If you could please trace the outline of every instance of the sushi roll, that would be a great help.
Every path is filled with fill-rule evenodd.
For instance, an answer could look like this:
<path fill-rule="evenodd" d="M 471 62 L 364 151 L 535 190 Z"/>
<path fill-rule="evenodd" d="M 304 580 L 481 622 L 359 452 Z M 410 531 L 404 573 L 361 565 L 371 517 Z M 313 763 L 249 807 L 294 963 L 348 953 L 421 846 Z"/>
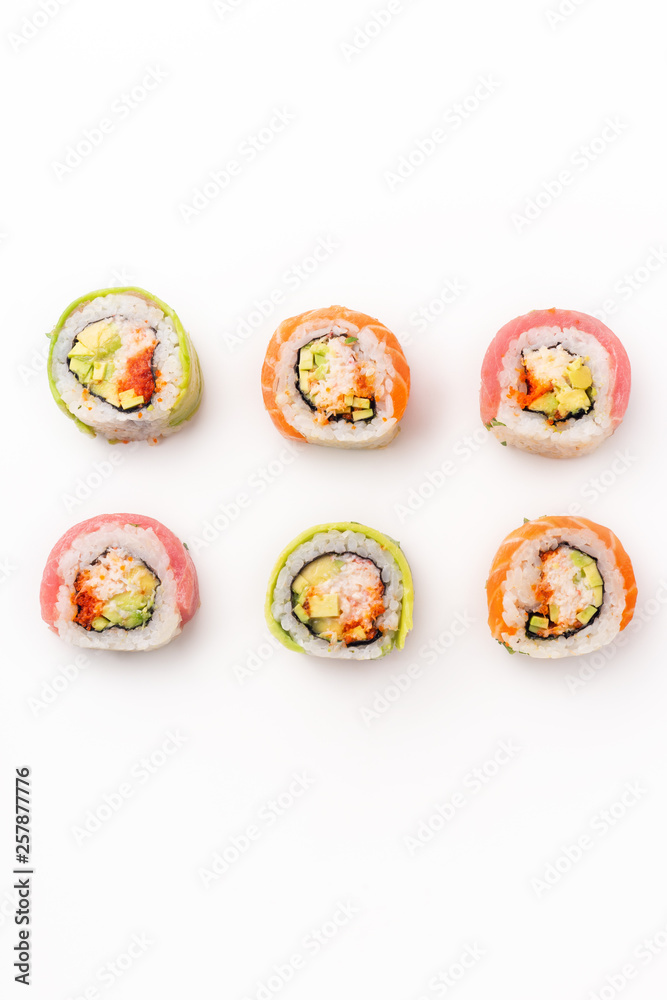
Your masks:
<path fill-rule="evenodd" d="M 584 518 L 564 516 L 545 516 L 525 523 L 506 537 L 494 559 L 486 586 L 489 612 L 489 626 L 494 638 L 509 650 L 541 658 L 556 658 L 590 653 L 612 641 L 632 620 L 636 601 L 637 590 L 631 561 L 618 539 L 609 529 Z"/>
<path fill-rule="evenodd" d="M 567 458 L 589 453 L 611 435 L 622 420 L 628 404 L 631 381 L 630 361 L 621 342 L 601 321 L 587 314 L 565 310 L 550 309 L 533 311 L 506 324 L 498 333 L 487 350 L 482 367 L 480 402 L 481 418 L 487 428 L 503 443 L 550 457 Z"/>
<path fill-rule="evenodd" d="M 338 306 L 330 306 L 285 320 L 274 333 L 267 350 L 262 371 L 262 387 L 264 402 L 274 424 L 284 436 L 309 443 L 342 448 L 374 448 L 386 445 L 396 436 L 409 397 L 410 371 L 399 342 L 393 334 L 375 318 Z"/>
<path fill-rule="evenodd" d="M 74 526 L 59 540 L 49 555 L 43 576 L 40 593 L 42 618 L 59 637 L 77 646 L 118 651 L 141 651 L 155 649 L 171 641 L 194 615 L 199 605 L 197 574 L 189 553 L 175 535 L 157 520 L 136 514 L 110 514 L 97 516 Z"/>
<path fill-rule="evenodd" d="M 265 612 L 270 631 L 287 649 L 323 657 L 365 660 L 383 656 L 394 648 L 403 649 L 406 635 L 412 629 L 413 585 L 409 566 L 398 543 L 377 531 L 354 522 L 340 522 L 312 527 L 295 538 L 280 555 L 269 581 Z"/>
<path fill-rule="evenodd" d="M 150 444 L 180 429 L 199 407 L 202 388 L 201 370 L 195 350 L 177 315 L 163 302 L 140 288 L 124 287 L 100 290 L 81 297 L 67 307 L 52 332 L 48 363 L 49 384 L 56 403 L 82 430 L 94 436 L 97 432 L 112 441 L 148 440 Z"/>

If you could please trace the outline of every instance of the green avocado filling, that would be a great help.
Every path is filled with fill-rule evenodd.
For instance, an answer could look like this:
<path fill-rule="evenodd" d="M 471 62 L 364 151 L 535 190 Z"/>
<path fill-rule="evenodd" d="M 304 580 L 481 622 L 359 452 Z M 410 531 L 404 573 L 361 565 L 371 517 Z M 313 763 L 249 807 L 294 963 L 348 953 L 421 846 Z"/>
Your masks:
<path fill-rule="evenodd" d="M 113 626 L 128 630 L 144 626 L 152 617 L 159 580 L 152 570 L 138 559 L 118 548 L 110 548 L 87 568 L 79 572 L 74 583 L 73 602 L 78 609 L 73 621 L 86 629 L 101 632 Z"/>
<path fill-rule="evenodd" d="M 104 400 L 114 407 L 123 411 L 138 409 L 149 401 L 155 390 L 155 382 L 152 369 L 152 358 L 157 342 L 153 328 L 141 324 L 137 325 L 121 317 L 110 317 L 90 323 L 78 333 L 68 354 L 68 366 L 79 382 L 92 394 Z M 118 355 L 126 341 L 122 359 Z"/>
<path fill-rule="evenodd" d="M 319 557 L 303 567 L 291 585 L 293 614 L 314 635 L 332 642 L 343 642 L 348 645 L 372 642 L 381 635 L 376 621 L 386 610 L 384 602 L 384 587 L 379 569 L 372 560 L 349 553 L 329 553 Z"/>
<path fill-rule="evenodd" d="M 300 393 L 312 409 L 325 413 L 328 420 L 341 419 L 355 423 L 372 419 L 375 415 L 374 388 L 363 365 L 359 364 L 354 349 L 357 343 L 357 337 L 341 335 L 328 335 L 311 341 L 299 350 L 296 368 L 297 384 Z"/>
<path fill-rule="evenodd" d="M 561 344 L 548 348 L 543 346 L 534 350 L 523 350 L 522 355 L 522 377 L 526 391 L 517 393 L 519 403 L 523 409 L 543 414 L 551 424 L 583 416 L 592 409 L 597 392 L 595 388 L 592 373 L 584 358 L 567 350 Z"/>
<path fill-rule="evenodd" d="M 526 623 L 526 633 L 533 638 L 546 639 L 572 635 L 591 623 L 601 609 L 604 598 L 604 582 L 595 559 L 586 553 L 565 543 L 540 554 L 541 568 L 540 578 L 533 588 L 536 602 L 535 610 L 528 613 Z"/>

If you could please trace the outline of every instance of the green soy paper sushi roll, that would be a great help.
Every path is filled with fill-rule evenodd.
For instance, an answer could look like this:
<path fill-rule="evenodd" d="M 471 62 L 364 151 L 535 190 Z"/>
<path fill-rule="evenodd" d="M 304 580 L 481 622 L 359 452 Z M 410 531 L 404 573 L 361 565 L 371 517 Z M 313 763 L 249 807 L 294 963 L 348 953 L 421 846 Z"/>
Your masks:
<path fill-rule="evenodd" d="M 189 336 L 176 313 L 160 299 L 138 287 L 117 287 L 95 291 L 79 298 L 69 305 L 50 334 L 48 369 L 49 384 L 56 403 L 83 431 L 94 436 L 99 433 L 112 442 L 142 440 L 155 444 L 160 438 L 176 432 L 193 416 L 201 401 L 202 379 L 199 361 Z"/>
<path fill-rule="evenodd" d="M 321 657 L 365 660 L 379 658 L 395 648 L 402 649 L 413 624 L 413 583 L 410 568 L 398 542 L 374 529 L 355 522 L 335 522 L 314 526 L 301 533 L 280 554 L 269 581 L 265 609 L 267 624 L 272 634 L 288 649 Z"/>

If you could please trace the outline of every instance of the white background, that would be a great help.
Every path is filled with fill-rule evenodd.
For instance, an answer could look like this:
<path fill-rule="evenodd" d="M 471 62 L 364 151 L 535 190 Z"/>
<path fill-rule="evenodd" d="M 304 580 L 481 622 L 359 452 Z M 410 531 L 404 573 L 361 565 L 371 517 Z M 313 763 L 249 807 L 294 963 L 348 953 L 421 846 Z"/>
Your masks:
<path fill-rule="evenodd" d="M 665 292 L 664 21 L 659 3 L 586 0 L 557 22 L 554 2 L 404 0 L 375 39 L 359 31 L 387 3 L 239 0 L 234 4 L 73 0 L 46 20 L 35 3 L 12 0 L 2 10 L 3 136 L 0 262 L 4 285 L 3 611 L 0 959 L 3 995 L 24 995 L 12 982 L 13 767 L 29 764 L 34 770 L 34 998 L 245 998 L 418 1000 L 422 998 L 658 998 L 667 983 L 666 831 L 664 630 L 667 569 L 664 530 L 664 296 Z M 54 407 L 43 368 L 44 335 L 72 299 L 94 288 L 126 283 L 141 284 L 173 305 L 192 334 L 206 374 L 205 401 L 191 426 L 158 446 L 123 450 L 84 436 Z M 481 356 L 498 328 L 517 314 L 551 305 L 604 314 L 631 354 L 634 386 L 627 418 L 614 437 L 591 456 L 561 463 L 505 449 L 479 432 L 477 397 Z M 38 586 L 47 552 L 69 525 L 103 511 L 154 515 L 190 544 L 201 580 L 202 608 L 185 633 L 166 649 L 138 656 L 98 653 L 77 673 L 75 655 L 39 620 Z M 487 633 L 483 584 L 496 546 L 523 518 L 576 510 L 614 529 L 635 561 L 641 617 L 624 645 L 583 661 L 537 662 L 507 654 Z M 334 302 L 375 314 L 401 337 L 413 372 L 412 398 L 398 440 L 375 454 L 285 446 L 260 405 L 259 372 L 266 343 L 281 318 Z M 277 552 L 300 530 L 315 523 L 351 517 L 400 538 L 416 578 L 415 628 L 404 651 L 375 663 L 346 665 L 271 649 L 263 619 L 264 586 Z M 214 172 L 236 157 L 242 172 L 187 223 L 183 211 Z M 201 872 L 252 823 L 262 836 L 206 889 Z M 408 840 L 458 791 L 466 802 L 427 844 L 410 850 Z M 126 781 L 133 795 L 83 843 L 75 831 Z M 403 183 L 386 176 L 439 126 L 445 139 Z M 239 147 L 270 122 L 276 108 L 294 118 L 251 162 Z M 267 802 L 286 792 L 296 772 L 313 782 L 271 825 L 257 817 Z M 350 901 L 356 912 L 317 954 L 304 940 Z M 468 775 L 493 757 L 501 740 L 520 748 L 475 794 Z M 485 953 L 447 995 L 443 977 L 468 945 Z M 289 278 L 322 238 L 339 244 L 304 280 Z M 643 790 L 610 830 L 598 815 L 618 802 L 628 782 Z M 118 110 L 151 68 L 165 78 L 130 111 Z M 305 962 L 284 987 L 270 977 L 297 953 Z M 247 505 L 227 527 L 209 527 L 241 494 Z M 577 864 L 557 860 L 584 835 L 592 844 Z M 428 475 L 450 459 L 455 470 L 438 489 L 428 489 Z M 136 961 L 123 958 L 135 933 L 152 942 Z M 91 151 L 83 140 L 105 117 L 113 126 Z M 170 731 L 188 739 L 167 759 L 158 751 Z M 259 323 L 255 300 L 284 296 Z M 155 754 L 161 766 L 143 783 L 140 761 Z M 537 883 L 556 862 L 564 872 L 548 890 Z M 608 118 L 617 122 L 614 141 L 596 143 Z M 439 297 L 447 282 L 465 288 L 445 306 Z M 80 143 L 80 163 L 64 171 L 57 166 Z M 489 99 L 472 98 L 481 78 L 493 81 Z M 393 682 L 421 670 L 397 700 Z M 516 220 L 542 191 L 532 222 Z M 572 175 L 559 197 L 553 182 L 564 169 Z M 635 949 L 658 934 L 655 957 Z M 616 973 L 629 962 L 637 975 L 628 983 Z M 118 960 L 123 976 L 99 970 Z"/>

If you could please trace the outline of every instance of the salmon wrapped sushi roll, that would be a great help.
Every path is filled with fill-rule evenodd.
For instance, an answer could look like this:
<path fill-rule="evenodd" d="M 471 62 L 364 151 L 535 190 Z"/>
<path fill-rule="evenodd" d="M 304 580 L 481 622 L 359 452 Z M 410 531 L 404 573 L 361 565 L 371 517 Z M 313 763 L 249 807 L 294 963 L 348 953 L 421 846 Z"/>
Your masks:
<path fill-rule="evenodd" d="M 556 658 L 590 653 L 612 641 L 631 621 L 636 603 L 637 589 L 631 561 L 615 534 L 607 528 L 581 517 L 545 516 L 526 522 L 506 537 L 494 559 L 486 586 L 489 612 L 489 626 L 494 638 L 509 650 L 541 658 Z"/>
<path fill-rule="evenodd" d="M 275 425 L 284 436 L 314 444 L 344 448 L 374 448 L 386 445 L 395 437 L 408 400 L 410 384 L 410 371 L 398 340 L 383 324 L 367 315 L 338 306 L 311 311 L 284 321 L 275 332 L 268 346 L 262 371 L 262 389 L 265 406 Z"/>
<path fill-rule="evenodd" d="M 199 361 L 191 341 L 176 313 L 163 302 L 139 287 L 107 288 L 83 296 L 68 306 L 52 332 L 48 363 L 49 384 L 58 406 L 84 431 L 94 436 L 97 432 L 112 441 L 148 440 L 150 444 L 180 429 L 198 408 L 201 399 L 202 379 Z"/>
<path fill-rule="evenodd" d="M 199 605 L 197 573 L 189 553 L 176 536 L 156 519 L 134 514 L 109 514 L 95 517 L 74 526 L 59 540 L 49 555 L 43 576 L 40 593 L 42 618 L 60 637 L 77 646 L 120 651 L 141 651 L 155 649 L 171 641 L 194 615 Z"/>
<path fill-rule="evenodd" d="M 502 443 L 551 457 L 567 458 L 590 453 L 613 433 L 625 414 L 631 387 L 630 361 L 621 342 L 601 321 L 584 313 L 557 309 L 533 311 L 506 324 L 495 337 L 485 355 L 481 376 L 480 410 L 483 423 Z"/>
<path fill-rule="evenodd" d="M 394 648 L 403 649 L 406 636 L 412 627 L 413 585 L 409 566 L 399 544 L 376 530 L 354 522 L 339 522 L 312 527 L 295 538 L 280 555 L 270 578 L 265 608 L 267 623 L 272 634 L 290 650 L 323 657 L 365 660 L 382 657 Z"/>

